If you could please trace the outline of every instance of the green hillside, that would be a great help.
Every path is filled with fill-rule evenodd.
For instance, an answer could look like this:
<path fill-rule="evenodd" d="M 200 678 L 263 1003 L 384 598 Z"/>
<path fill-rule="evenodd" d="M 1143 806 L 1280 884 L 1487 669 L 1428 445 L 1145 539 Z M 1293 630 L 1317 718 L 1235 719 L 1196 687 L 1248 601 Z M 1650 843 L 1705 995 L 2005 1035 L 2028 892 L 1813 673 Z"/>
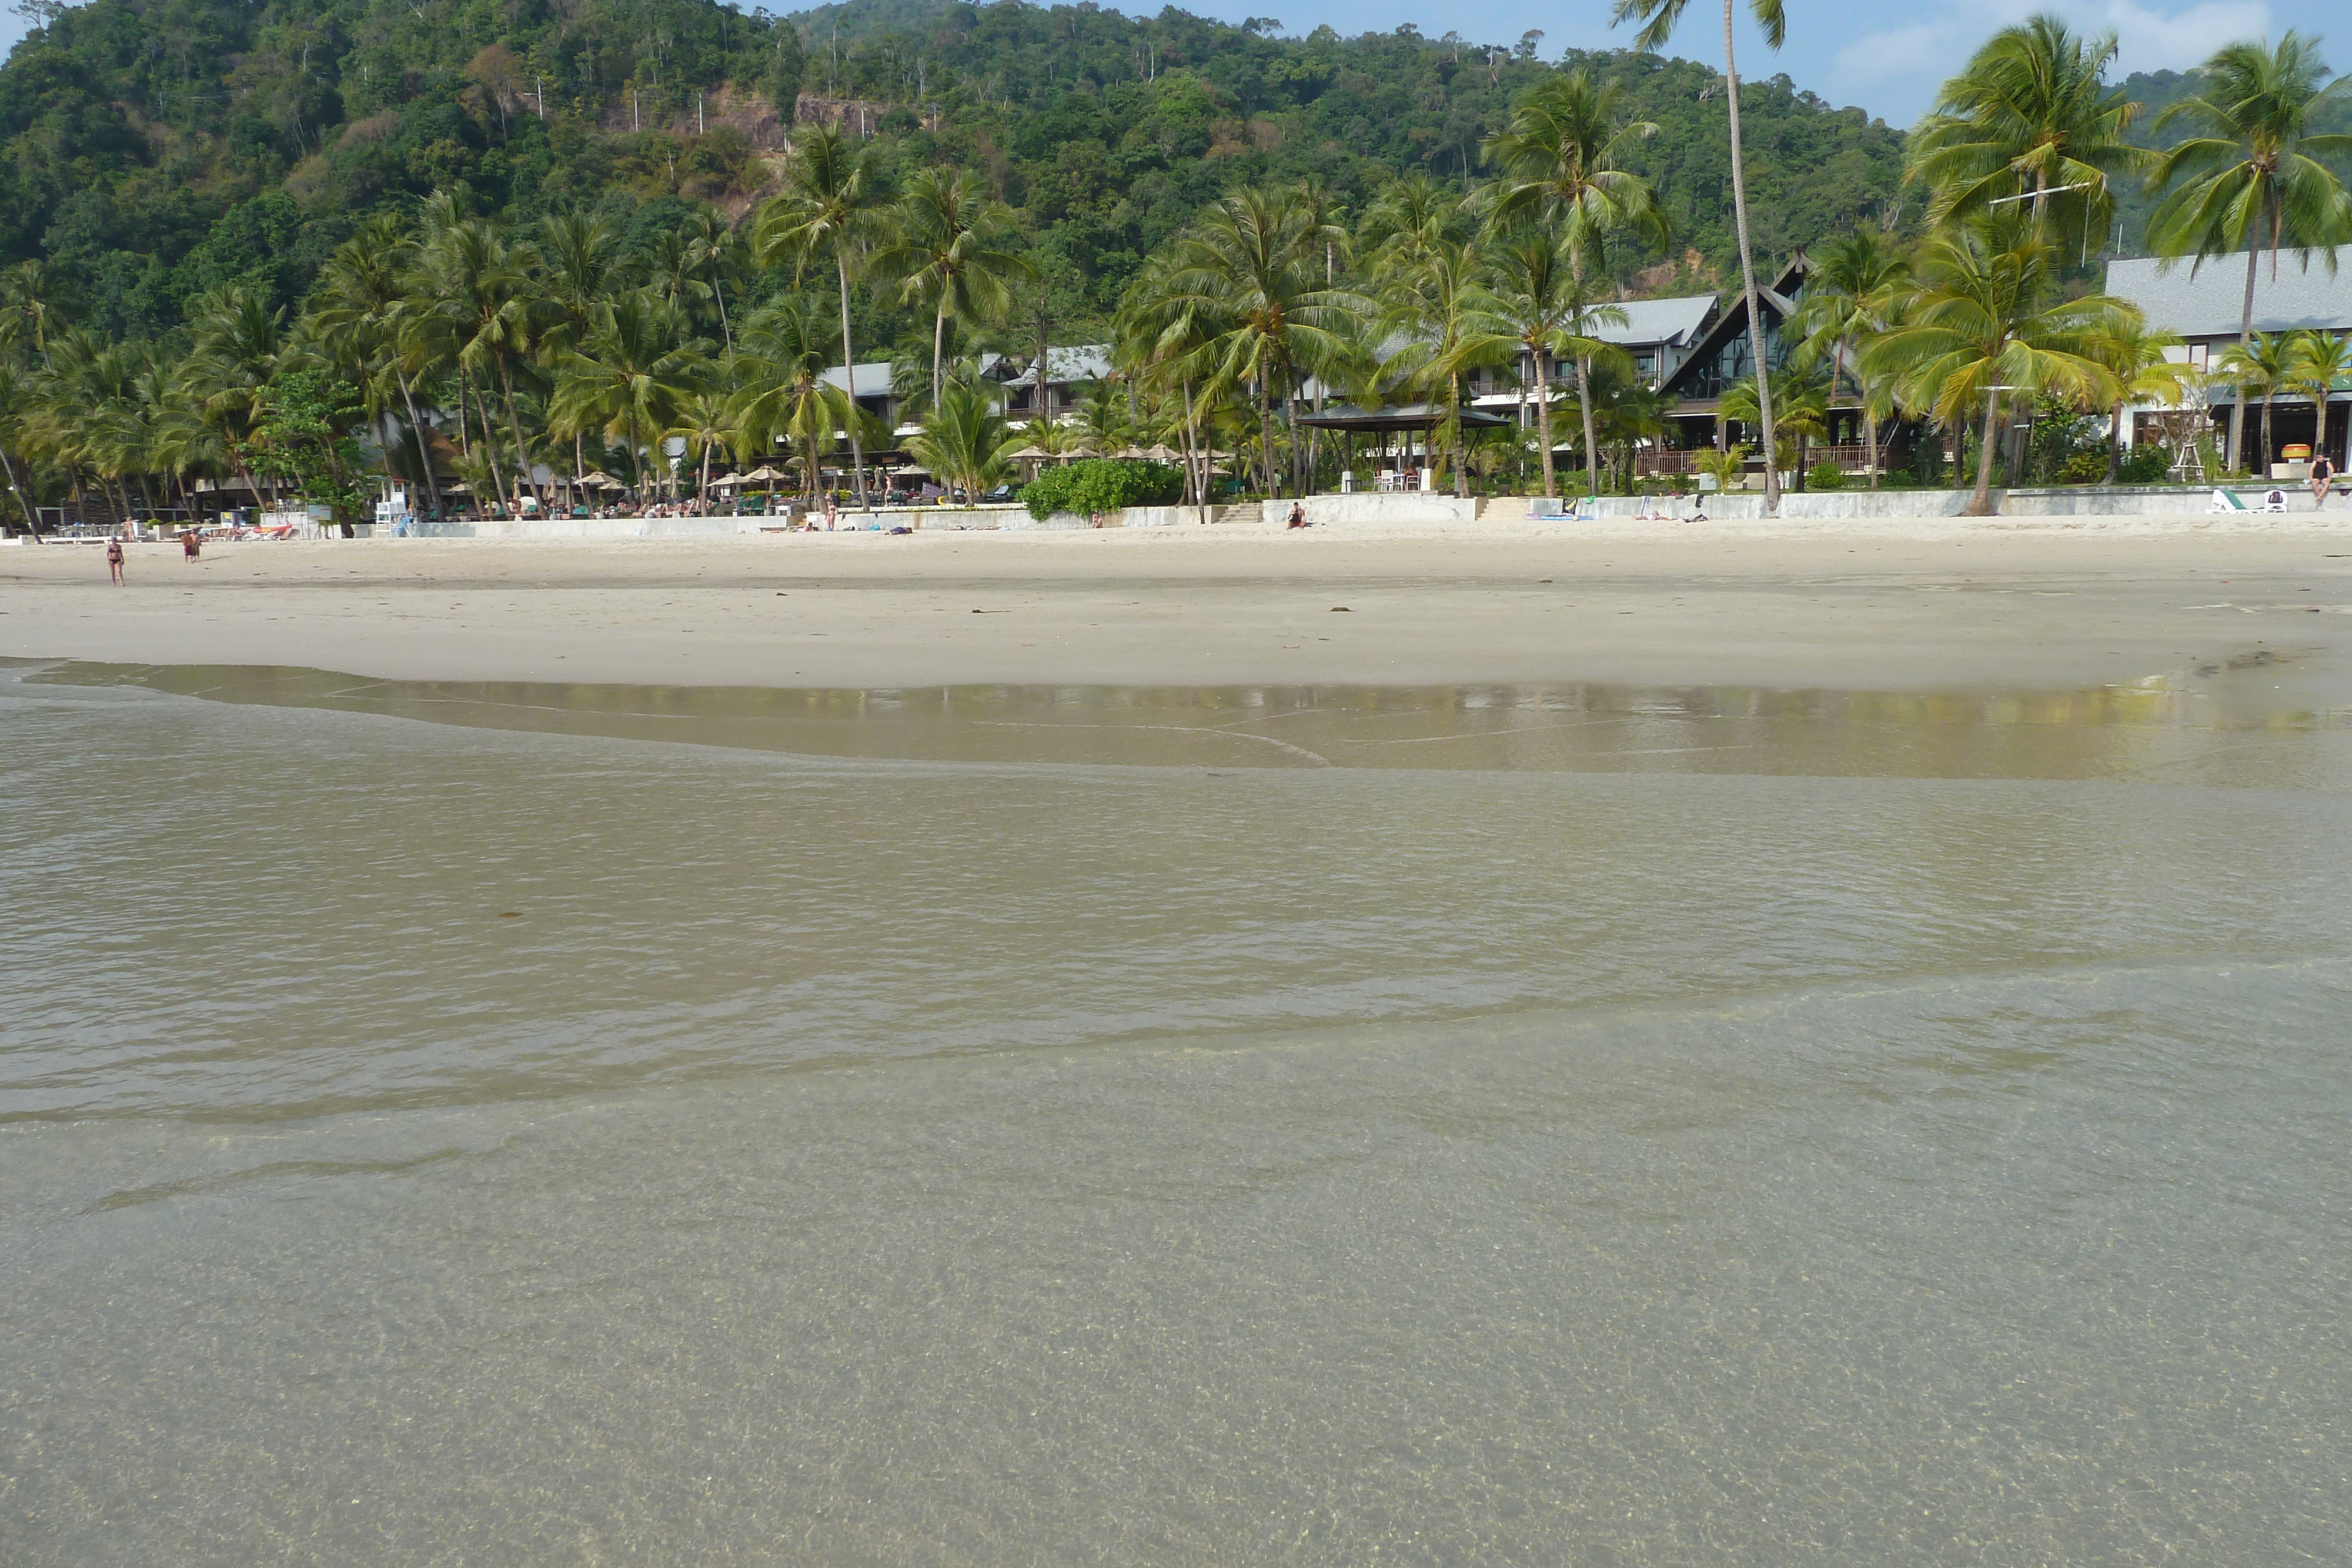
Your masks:
<path fill-rule="evenodd" d="M 1104 313 L 1132 270 L 1218 193 L 1260 178 L 1315 177 L 1349 208 L 1405 169 L 1461 179 L 1516 93 L 1548 69 L 1537 34 L 1507 47 L 1415 33 L 1281 38 L 1170 10 L 1142 20 L 1095 7 L 863 0 L 778 20 L 698 0 L 100 0 L 57 14 L 0 68 L 0 263 L 47 260 L 93 327 L 131 337 L 170 331 L 190 298 L 226 281 L 257 284 L 289 303 L 360 219 L 446 187 L 475 211 L 516 220 L 585 205 L 614 213 L 647 246 L 698 203 L 740 214 L 773 179 L 770 162 L 802 92 L 855 101 L 904 169 L 939 162 L 985 169 L 1037 248 L 1066 262 L 1079 315 Z M 1774 78 L 1749 84 L 1744 100 L 1759 248 L 1779 252 L 1895 206 L 1900 133 Z M 1723 100 L 1707 67 L 1613 51 L 1570 58 L 1627 82 L 1631 110 L 1662 126 L 1640 159 L 1659 180 L 1678 231 L 1669 254 L 1618 256 L 1622 281 L 1646 292 L 1732 271 Z"/>

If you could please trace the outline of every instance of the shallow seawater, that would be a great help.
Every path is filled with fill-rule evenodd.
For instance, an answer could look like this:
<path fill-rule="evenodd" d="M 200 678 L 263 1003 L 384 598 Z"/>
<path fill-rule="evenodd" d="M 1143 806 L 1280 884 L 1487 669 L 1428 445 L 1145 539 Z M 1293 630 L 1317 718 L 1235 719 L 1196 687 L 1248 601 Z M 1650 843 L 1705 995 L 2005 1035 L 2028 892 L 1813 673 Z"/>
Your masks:
<path fill-rule="evenodd" d="M 2102 692 L 1881 695 L 1588 687 L 849 693 L 397 685 L 300 671 L 0 669 L 0 904 L 8 925 L 0 1073 L 0 1554 L 9 1563 L 2260 1563 L 2330 1558 L 2351 1505 L 2352 1186 L 2342 1135 L 2352 1103 L 2352 750 L 2342 717 L 2246 664 Z"/>

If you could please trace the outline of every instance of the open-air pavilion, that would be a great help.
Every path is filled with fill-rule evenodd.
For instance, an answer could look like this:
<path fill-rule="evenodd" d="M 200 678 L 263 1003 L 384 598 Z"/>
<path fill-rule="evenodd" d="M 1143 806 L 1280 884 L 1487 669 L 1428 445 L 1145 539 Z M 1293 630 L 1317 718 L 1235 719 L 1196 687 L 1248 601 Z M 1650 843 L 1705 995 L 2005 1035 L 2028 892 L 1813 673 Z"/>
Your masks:
<path fill-rule="evenodd" d="M 1420 489 L 1426 481 L 1428 455 L 1435 450 L 1438 431 L 1457 419 L 1464 429 L 1489 429 L 1511 425 L 1511 418 L 1471 407 L 1423 402 L 1388 405 L 1373 411 L 1345 404 L 1332 405 L 1321 413 L 1299 416 L 1299 425 L 1341 433 L 1349 437 L 1349 471 L 1353 472 L 1353 438 L 1359 435 L 1378 436 L 1377 489 L 1385 490 Z M 1420 464 L 1413 463 L 1416 442 L 1395 438 L 1418 434 Z"/>

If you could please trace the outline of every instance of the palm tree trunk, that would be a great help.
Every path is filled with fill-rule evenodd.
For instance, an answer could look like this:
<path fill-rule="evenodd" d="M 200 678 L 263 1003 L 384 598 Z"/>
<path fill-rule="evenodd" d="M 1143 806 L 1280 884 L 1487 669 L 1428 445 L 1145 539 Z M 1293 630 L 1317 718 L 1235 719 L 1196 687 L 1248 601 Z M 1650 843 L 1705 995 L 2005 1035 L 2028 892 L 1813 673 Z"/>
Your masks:
<path fill-rule="evenodd" d="M 1538 411 L 1544 497 L 1556 498 L 1554 461 L 1549 404 L 1549 355 L 1539 348 L 1536 354 Z"/>
<path fill-rule="evenodd" d="M 845 382 L 848 403 L 846 424 L 852 451 L 854 491 L 860 509 L 867 506 L 866 486 L 855 382 L 855 365 L 852 339 L 846 250 L 836 248 L 836 256 L 840 315 L 845 360 Z"/>
<path fill-rule="evenodd" d="M 943 384 L 943 345 L 946 313 L 946 295 L 943 291 L 940 304 L 935 315 L 931 389 L 932 406 L 936 410 L 942 395 Z"/>
<path fill-rule="evenodd" d="M 1183 385 L 1186 411 L 1185 420 L 1188 452 L 1192 462 L 1197 465 L 1192 472 L 1195 503 L 1200 512 L 1200 522 L 1205 526 L 1209 521 L 1209 502 L 1211 459 L 1207 452 L 1202 449 L 1197 424 L 1197 408 L 1193 401 L 1192 384 L 1188 381 Z"/>
<path fill-rule="evenodd" d="M 13 465 L 4 449 L 0 449 L 0 470 L 4 470 L 11 491 L 16 495 L 27 524 L 28 531 L 37 546 L 42 542 L 38 534 L 37 520 L 30 505 L 29 498 L 20 486 Z"/>
<path fill-rule="evenodd" d="M 1974 490 L 1966 515 L 1979 517 L 1990 515 L 1990 491 L 1995 457 L 1996 428 L 2001 395 L 1997 392 L 1988 392 L 1988 402 Z"/>
<path fill-rule="evenodd" d="M 1466 498 L 1466 455 L 1465 432 L 1458 412 L 1460 407 L 1460 376 L 1457 371 L 1449 377 L 1449 393 L 1454 413 L 1452 418 L 1454 494 L 1456 498 Z"/>
<path fill-rule="evenodd" d="M 424 472 L 425 494 L 433 504 L 433 515 L 440 518 L 440 480 L 433 476 L 433 449 L 425 445 L 425 421 L 416 413 L 416 399 L 409 391 L 409 378 L 396 370 L 392 373 L 400 376 L 400 401 L 409 408 L 409 428 L 416 438 L 416 464 Z"/>
<path fill-rule="evenodd" d="M 1757 390 L 1762 447 L 1766 456 L 1764 511 L 1767 516 L 1776 516 L 1780 496 L 1775 418 L 1769 392 L 1765 338 L 1753 259 L 1745 189 L 1738 82 L 1734 56 L 1734 0 L 1725 0 L 1723 15 L 1731 169 L 1737 232 Z"/>
<path fill-rule="evenodd" d="M 2111 487 L 2118 484 L 2119 476 L 2121 446 L 2120 440 L 2124 403 L 2119 400 L 2111 410 L 2110 447 L 2104 485 Z"/>
<path fill-rule="evenodd" d="M 731 329 L 724 299 L 722 276 L 718 268 L 714 267 L 712 283 L 714 296 L 721 319 L 723 342 L 726 352 L 732 354 Z"/>
<path fill-rule="evenodd" d="M 1598 479 L 1597 434 L 1590 386 L 1590 357 L 1580 356 L 1577 362 L 1578 391 L 1583 434 L 1585 477 L 1585 488 L 1590 495 L 1598 496 L 1601 489 Z"/>
<path fill-rule="evenodd" d="M 2234 473 L 2240 468 L 2242 447 L 2242 435 L 2248 410 L 2246 389 L 2242 378 L 2235 387 L 2235 404 L 2227 443 L 2224 468 Z M 2242 298 L 2241 331 L 2238 341 L 2242 358 L 2250 350 L 2253 301 L 2258 275 L 2260 249 L 2250 243 L 2247 274 Z"/>
<path fill-rule="evenodd" d="M 1865 402 L 1862 411 L 1864 419 L 1868 466 L 1869 488 L 1874 492 L 1880 488 L 1880 459 L 1877 425 L 1874 415 Z"/>
<path fill-rule="evenodd" d="M 2256 477 L 2266 481 L 2269 476 L 2269 467 L 2274 457 L 2276 449 L 2273 438 L 2273 415 L 2274 389 L 2266 388 L 2263 400 L 2261 428 L 2262 437 Z"/>
<path fill-rule="evenodd" d="M 517 445 L 516 458 L 518 469 L 514 489 L 515 511 L 518 518 L 521 513 L 522 486 L 530 477 L 530 469 L 517 406 L 504 359 L 502 354 L 498 360 L 502 392 L 509 416 L 510 428 Z M 536 480 L 530 480 L 532 492 L 537 495 Z"/>

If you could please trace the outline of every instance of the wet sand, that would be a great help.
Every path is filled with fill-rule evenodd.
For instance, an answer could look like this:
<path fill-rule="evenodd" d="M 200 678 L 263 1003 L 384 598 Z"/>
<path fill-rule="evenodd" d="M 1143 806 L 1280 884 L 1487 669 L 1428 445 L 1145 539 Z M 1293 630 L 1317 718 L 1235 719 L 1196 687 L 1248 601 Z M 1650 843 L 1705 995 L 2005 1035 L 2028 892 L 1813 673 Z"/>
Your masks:
<path fill-rule="evenodd" d="M 1602 681 L 1895 690 L 2076 687 L 2146 680 L 2262 649 L 2289 654 L 2301 676 L 2341 682 L 2352 607 L 2352 526 L 2238 532 L 2089 530 L 2008 525 L 1894 535 L 1821 532 L 1390 538 L 1188 533 L 859 536 L 580 542 L 451 540 L 215 545 L 190 565 L 174 545 L 131 547 L 127 588 L 113 590 L 94 546 L 15 547 L 0 553 L 0 655 L 129 663 L 299 665 L 393 678 L 887 687 L 982 683 L 1232 684 Z"/>

